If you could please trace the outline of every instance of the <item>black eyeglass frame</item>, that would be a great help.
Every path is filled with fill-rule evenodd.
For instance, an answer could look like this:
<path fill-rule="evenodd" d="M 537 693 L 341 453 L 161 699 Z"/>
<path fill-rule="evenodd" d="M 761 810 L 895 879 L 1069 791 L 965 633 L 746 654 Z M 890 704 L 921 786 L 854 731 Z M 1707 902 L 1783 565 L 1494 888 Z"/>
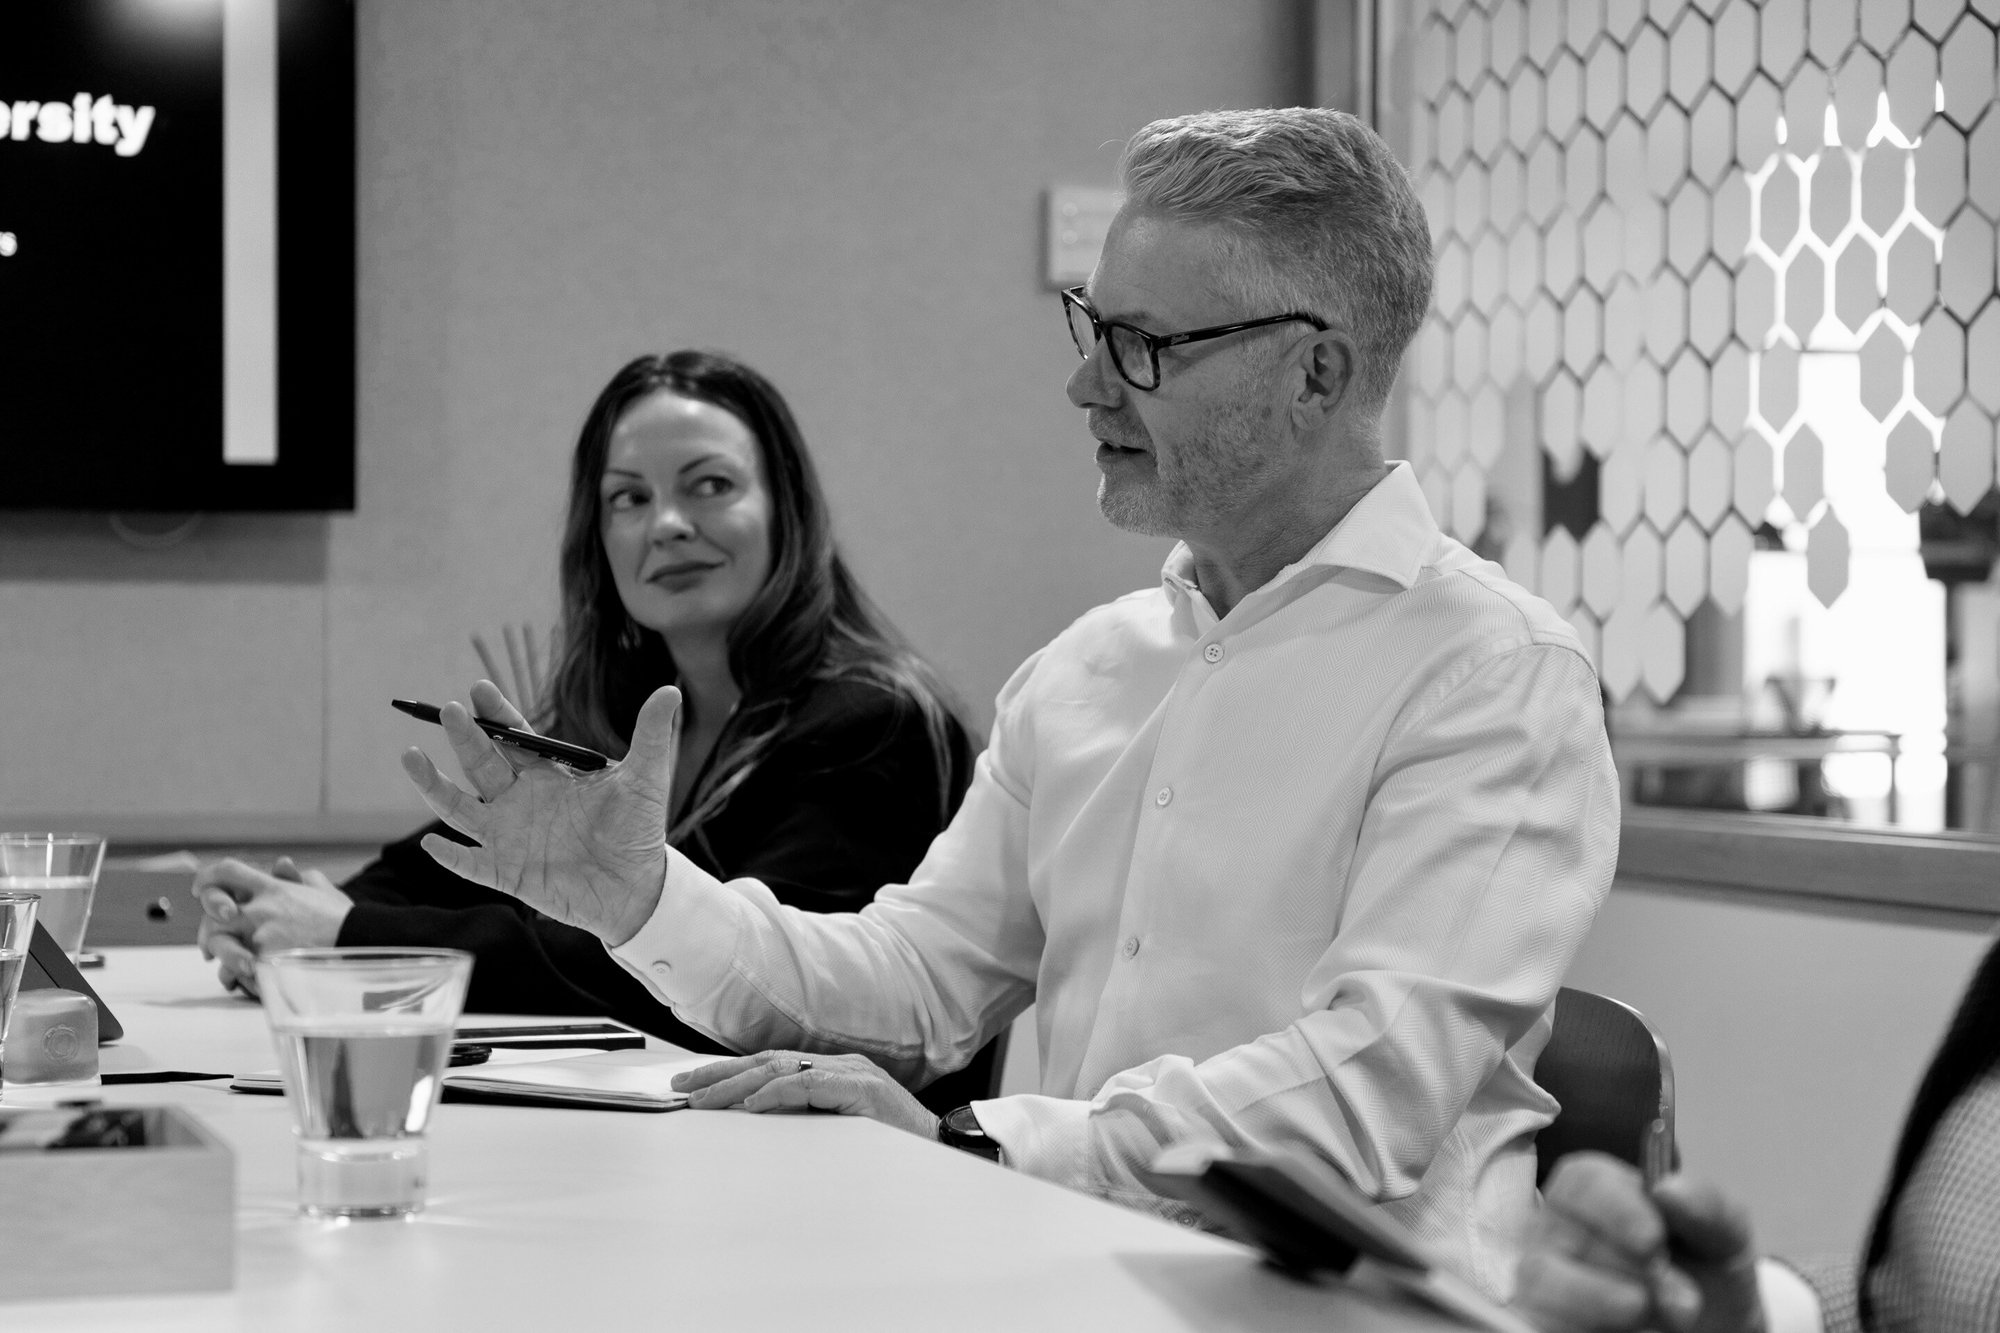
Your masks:
<path fill-rule="evenodd" d="M 1095 343 L 1104 342 L 1114 368 L 1127 384 L 1142 391 L 1156 389 L 1161 382 L 1159 352 L 1164 349 L 1217 338 L 1248 330 L 1286 322 L 1301 321 L 1310 324 L 1316 331 L 1325 332 L 1331 326 L 1312 314 L 1297 311 L 1253 320 L 1206 327 L 1169 334 L 1154 334 L 1124 321 L 1101 319 L 1088 300 L 1085 287 L 1080 285 L 1060 291 L 1066 325 L 1081 357 L 1087 360 Z M 1151 383 L 1143 383 L 1130 372 L 1105 334 L 1108 328 L 1123 329 L 1138 338 L 1147 348 Z M 1094 335 L 1091 347 L 1082 346 L 1069 314 L 1072 307 L 1082 312 L 1089 321 Z"/>

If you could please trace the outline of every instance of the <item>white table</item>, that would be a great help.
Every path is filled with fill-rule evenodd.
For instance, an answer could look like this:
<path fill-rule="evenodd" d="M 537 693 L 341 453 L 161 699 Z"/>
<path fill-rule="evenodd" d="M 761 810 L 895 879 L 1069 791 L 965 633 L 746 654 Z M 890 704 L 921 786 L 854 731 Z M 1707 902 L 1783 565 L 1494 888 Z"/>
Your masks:
<path fill-rule="evenodd" d="M 1248 1249 L 1048 1185 L 863 1119 L 685 1111 L 663 1115 L 446 1104 L 433 1120 L 430 1207 L 411 1221 L 319 1223 L 296 1216 L 291 1129 L 283 1099 L 232 1094 L 215 1082 L 106 1088 L 107 1102 L 187 1106 L 234 1148 L 238 1177 L 238 1279 L 233 1293 L 0 1304 L 0 1326 L 13 1333 L 41 1330 L 231 1330 L 768 1329 L 807 1333 L 835 1330 L 1053 1329 L 1435 1329 L 1441 1321 L 1337 1286 L 1301 1286 L 1263 1267 Z M 275 1067 L 259 1008 L 220 993 L 192 948 L 127 948 L 90 976 L 126 1027 L 125 1042 L 104 1052 L 104 1068 L 248 1072 Z"/>

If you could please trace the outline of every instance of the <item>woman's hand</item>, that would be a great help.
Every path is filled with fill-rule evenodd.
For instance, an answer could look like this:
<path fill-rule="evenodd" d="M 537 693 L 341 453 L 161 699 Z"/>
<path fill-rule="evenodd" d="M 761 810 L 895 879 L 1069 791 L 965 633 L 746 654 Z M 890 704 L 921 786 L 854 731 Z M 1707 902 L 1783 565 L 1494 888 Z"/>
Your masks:
<path fill-rule="evenodd" d="M 909 1091 L 862 1055 L 819 1055 L 788 1051 L 769 1051 L 756 1055 L 716 1061 L 673 1077 L 673 1088 L 688 1093 L 691 1109 L 723 1109 L 735 1107 L 758 1113 L 814 1109 L 867 1117 L 927 1138 L 936 1138 L 938 1120 Z"/>
<path fill-rule="evenodd" d="M 300 870 L 289 858 L 279 858 L 269 873 L 231 858 L 198 869 L 191 888 L 203 911 L 197 941 L 205 956 L 217 960 L 222 984 L 255 995 L 254 961 L 260 956 L 283 949 L 333 946 L 353 902 L 319 870 Z"/>
<path fill-rule="evenodd" d="M 442 776 L 421 749 L 403 755 L 404 768 L 438 817 L 479 844 L 469 848 L 430 834 L 422 847 L 448 871 L 516 897 L 554 919 L 587 929 L 614 946 L 631 938 L 653 913 L 662 890 L 666 863 L 665 836 L 679 726 L 680 692 L 670 685 L 654 692 L 640 711 L 626 759 L 586 774 L 494 744 L 472 721 L 473 714 L 456 702 L 444 704 L 440 719 L 473 792 L 469 794 Z M 481 717 L 526 731 L 526 720 L 490 681 L 474 685 L 471 701 Z"/>

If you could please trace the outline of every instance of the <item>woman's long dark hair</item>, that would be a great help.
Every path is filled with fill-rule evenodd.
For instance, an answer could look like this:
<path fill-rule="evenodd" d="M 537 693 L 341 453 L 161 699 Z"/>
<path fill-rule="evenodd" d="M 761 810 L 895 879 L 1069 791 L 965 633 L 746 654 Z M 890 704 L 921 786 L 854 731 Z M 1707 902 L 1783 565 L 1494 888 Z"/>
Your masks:
<path fill-rule="evenodd" d="M 699 824 L 724 803 L 778 738 L 792 700 L 810 682 L 839 678 L 864 679 L 888 689 L 921 711 L 938 761 L 941 816 L 950 812 L 955 704 L 933 670 L 906 644 L 856 584 L 836 549 L 823 492 L 793 416 L 779 392 L 756 371 L 722 354 L 687 350 L 631 360 L 605 385 L 584 421 L 573 456 L 559 575 L 562 613 L 557 661 L 536 721 L 550 734 L 618 756 L 625 754 L 640 706 L 653 691 L 678 677 L 664 638 L 631 620 L 617 591 L 602 540 L 600 487 L 613 430 L 629 406 L 661 390 L 718 407 L 743 421 L 757 442 L 773 510 L 771 574 L 728 633 L 730 669 L 742 696 L 696 789 L 667 833 L 671 841 Z"/>
<path fill-rule="evenodd" d="M 1874 1312 L 1869 1287 L 1871 1276 L 1888 1255 L 1896 1208 L 1922 1155 L 1950 1106 L 1970 1087 L 2000 1064 L 2000 940 L 1995 941 L 1976 971 L 1939 1048 L 1922 1079 L 1893 1157 L 1888 1184 L 1874 1219 L 1858 1282 L 1859 1310 L 1863 1329 L 1874 1327 Z"/>

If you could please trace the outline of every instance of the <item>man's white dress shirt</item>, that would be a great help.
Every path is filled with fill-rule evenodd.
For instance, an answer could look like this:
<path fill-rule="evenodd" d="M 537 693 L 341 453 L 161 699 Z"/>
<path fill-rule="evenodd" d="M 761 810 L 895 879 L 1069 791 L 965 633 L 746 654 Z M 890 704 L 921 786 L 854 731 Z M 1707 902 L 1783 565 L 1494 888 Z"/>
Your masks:
<path fill-rule="evenodd" d="M 755 880 L 720 883 L 673 852 L 656 914 L 614 954 L 690 1023 L 735 1047 L 860 1050 L 910 1084 L 959 1066 L 1031 1002 L 1037 1006 L 1042 1093 L 975 1103 L 976 1117 L 1017 1169 L 1115 1200 L 1161 1208 L 1133 1174 L 1167 1143 L 1300 1148 L 1330 1162 L 1474 1281 L 1503 1295 L 1535 1200 L 1533 1137 L 1557 1106 L 1531 1079 L 1555 993 L 1613 877 L 1620 812 L 1595 675 L 1572 630 L 1554 611 L 1437 529 L 1408 465 L 1398 464 L 1314 549 L 1218 620 L 1197 587 L 1185 545 L 1170 554 L 1161 585 L 1090 611 L 1020 667 L 998 697 L 996 724 L 962 808 L 905 885 L 888 887 L 859 915 L 814 915 L 781 905 Z"/>

